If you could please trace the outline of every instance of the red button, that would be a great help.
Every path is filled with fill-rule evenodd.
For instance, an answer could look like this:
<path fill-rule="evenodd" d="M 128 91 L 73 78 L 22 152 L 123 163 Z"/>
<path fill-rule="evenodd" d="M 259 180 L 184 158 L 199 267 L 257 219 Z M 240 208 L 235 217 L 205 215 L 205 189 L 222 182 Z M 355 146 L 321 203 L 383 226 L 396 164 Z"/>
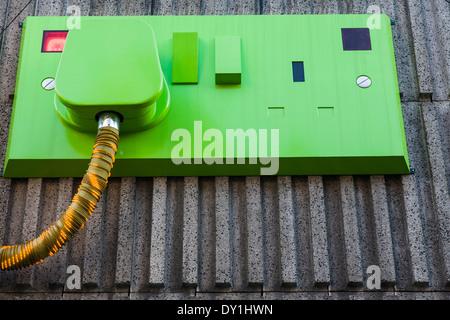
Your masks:
<path fill-rule="evenodd" d="M 62 52 L 65 44 L 68 32 L 69 31 L 44 31 L 43 37 L 42 52 Z"/>

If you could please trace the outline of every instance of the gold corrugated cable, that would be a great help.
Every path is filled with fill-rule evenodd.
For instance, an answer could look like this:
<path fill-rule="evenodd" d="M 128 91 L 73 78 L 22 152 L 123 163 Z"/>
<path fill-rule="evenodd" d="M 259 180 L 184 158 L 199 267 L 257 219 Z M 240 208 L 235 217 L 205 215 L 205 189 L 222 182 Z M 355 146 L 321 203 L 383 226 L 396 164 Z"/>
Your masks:
<path fill-rule="evenodd" d="M 107 113 L 101 117 L 98 131 L 93 149 L 91 160 L 87 171 L 83 178 L 77 193 L 73 198 L 71 203 L 58 220 L 40 235 L 34 239 L 19 245 L 4 246 L 0 246 L 0 269 L 5 270 L 16 270 L 31 266 L 39 263 L 49 256 L 53 255 L 75 235 L 79 230 L 83 228 L 84 224 L 92 213 L 97 203 L 106 187 L 115 158 L 119 141 L 118 116 Z"/>

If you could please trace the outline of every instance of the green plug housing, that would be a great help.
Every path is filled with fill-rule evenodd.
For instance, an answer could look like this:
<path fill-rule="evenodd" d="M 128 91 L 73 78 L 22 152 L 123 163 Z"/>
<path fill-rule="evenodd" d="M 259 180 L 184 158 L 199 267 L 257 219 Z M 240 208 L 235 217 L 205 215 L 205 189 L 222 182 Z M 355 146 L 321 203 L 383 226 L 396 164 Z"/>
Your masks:
<path fill-rule="evenodd" d="M 80 131 L 97 131 L 97 115 L 104 111 L 114 111 L 120 114 L 123 120 L 123 125 L 121 129 L 125 132 L 146 130 L 160 122 L 167 113 L 169 105 L 169 93 L 166 81 L 161 69 L 157 47 L 153 31 L 150 25 L 142 21 L 134 19 L 109 20 L 99 19 L 94 19 L 83 22 L 83 28 L 71 30 L 68 34 L 65 47 L 62 53 L 55 79 L 55 106 L 62 121 L 68 126 Z"/>

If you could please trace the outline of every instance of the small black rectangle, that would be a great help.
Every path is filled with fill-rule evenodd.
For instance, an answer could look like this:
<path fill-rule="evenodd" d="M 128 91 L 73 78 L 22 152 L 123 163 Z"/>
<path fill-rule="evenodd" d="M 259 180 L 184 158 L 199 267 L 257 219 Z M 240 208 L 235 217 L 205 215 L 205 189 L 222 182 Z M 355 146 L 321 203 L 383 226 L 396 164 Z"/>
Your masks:
<path fill-rule="evenodd" d="M 369 28 L 342 28 L 342 34 L 343 48 L 345 51 L 356 50 L 372 50 L 371 43 L 370 32 Z"/>
<path fill-rule="evenodd" d="M 296 82 L 305 82 L 304 66 L 304 62 L 293 61 L 292 63 L 293 77 L 293 81 Z"/>

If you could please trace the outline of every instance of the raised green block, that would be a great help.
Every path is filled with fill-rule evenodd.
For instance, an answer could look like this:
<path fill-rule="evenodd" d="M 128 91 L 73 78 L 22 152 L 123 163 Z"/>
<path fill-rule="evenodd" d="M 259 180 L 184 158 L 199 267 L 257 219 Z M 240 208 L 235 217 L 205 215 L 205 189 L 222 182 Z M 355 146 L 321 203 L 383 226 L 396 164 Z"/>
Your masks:
<path fill-rule="evenodd" d="M 172 84 L 194 84 L 198 83 L 198 32 L 173 32 L 172 63 Z"/>
<path fill-rule="evenodd" d="M 241 84 L 241 41 L 240 37 L 236 36 L 220 36 L 215 38 L 215 78 L 216 84 Z"/>

